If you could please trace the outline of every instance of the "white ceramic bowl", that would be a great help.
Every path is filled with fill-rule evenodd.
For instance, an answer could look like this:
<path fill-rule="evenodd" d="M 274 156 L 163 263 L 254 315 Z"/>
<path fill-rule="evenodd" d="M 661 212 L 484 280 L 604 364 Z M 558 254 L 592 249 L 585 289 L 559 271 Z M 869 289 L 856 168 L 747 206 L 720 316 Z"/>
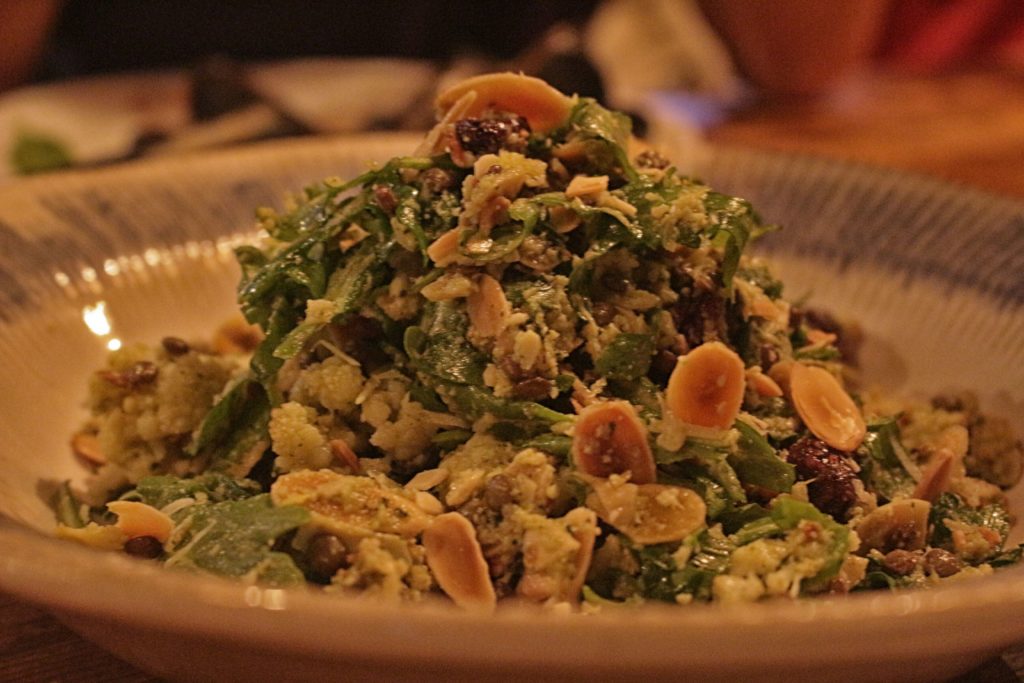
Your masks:
<path fill-rule="evenodd" d="M 82 634 L 146 670 L 176 680 L 444 679 L 454 680 L 658 677 L 735 680 L 933 680 L 958 674 L 1024 637 L 1024 568 L 928 591 L 761 604 L 740 608 L 665 608 L 583 617 L 515 611 L 488 617 L 457 612 L 440 603 L 406 609 L 366 601 L 252 587 L 166 570 L 124 556 L 99 553 L 51 539 L 52 517 L 42 496 L 46 482 L 83 476 L 68 452 L 67 438 L 81 419 L 86 380 L 113 339 L 155 341 L 166 334 L 201 335 L 232 312 L 236 271 L 230 251 L 231 240 L 250 229 L 254 206 L 278 203 L 282 194 L 327 175 L 353 176 L 373 160 L 409 151 L 416 140 L 407 136 L 366 136 L 358 138 L 282 143 L 207 156 L 31 180 L 0 190 L 0 434 L 0 588 L 47 607 Z M 791 297 L 809 292 L 841 314 L 859 318 L 868 336 L 865 359 L 869 377 L 899 389 L 928 393 L 953 388 L 976 387 L 986 407 L 1024 423 L 1024 204 L 919 178 L 867 168 L 737 150 L 714 150 L 698 163 L 698 173 L 722 190 L 748 196 L 767 218 L 787 226 L 761 246 L 779 263 Z M 103 301 L 110 329 L 87 325 L 82 313 Z M 1024 508 L 1020 487 L 1010 494 L 1018 511 Z"/>

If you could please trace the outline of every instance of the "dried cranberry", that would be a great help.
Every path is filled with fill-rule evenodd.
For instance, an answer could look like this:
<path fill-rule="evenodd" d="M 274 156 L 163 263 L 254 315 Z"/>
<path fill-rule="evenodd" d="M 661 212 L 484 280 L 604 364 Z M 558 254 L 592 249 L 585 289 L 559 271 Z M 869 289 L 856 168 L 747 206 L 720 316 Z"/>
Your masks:
<path fill-rule="evenodd" d="M 809 481 L 807 489 L 810 501 L 819 509 L 840 521 L 845 521 L 851 506 L 855 503 L 857 498 L 854 486 L 855 474 L 840 452 L 833 450 L 826 443 L 807 435 L 789 447 L 788 460 L 795 467 L 798 480 Z"/>

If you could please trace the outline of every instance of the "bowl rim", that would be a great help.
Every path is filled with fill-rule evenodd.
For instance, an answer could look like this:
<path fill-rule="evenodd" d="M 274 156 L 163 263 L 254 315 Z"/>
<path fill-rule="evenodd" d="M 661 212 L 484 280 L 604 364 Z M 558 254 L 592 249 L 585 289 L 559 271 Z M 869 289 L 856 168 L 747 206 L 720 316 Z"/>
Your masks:
<path fill-rule="evenodd" d="M 302 589 L 279 590 L 253 587 L 220 578 L 169 571 L 131 558 L 100 553 L 55 539 L 0 516 L 0 589 L 60 613 L 91 616 L 144 628 L 180 631 L 282 647 L 282 633 L 303 634 L 284 643 L 289 649 L 342 653 L 362 652 L 400 623 L 410 656 L 424 658 L 455 635 L 483 634 L 494 645 L 511 638 L 528 642 L 539 660 L 556 661 L 567 654 L 545 646 L 547 641 L 573 644 L 586 653 L 622 630 L 622 618 L 606 613 L 564 619 L 556 614 L 525 608 L 503 609 L 493 616 L 461 611 L 441 601 L 399 606 L 341 596 L 327 598 Z M 662 655 L 656 662 L 667 665 L 701 657 L 709 633 L 728 633 L 730 641 L 771 644 L 778 658 L 796 658 L 807 648 L 801 638 L 840 630 L 848 634 L 890 633 L 913 639 L 912 626 L 952 614 L 979 628 L 959 630 L 961 646 L 1024 638 L 1024 627 L 1011 617 L 1024 607 L 1024 567 L 1015 567 L 992 576 L 924 590 L 883 592 L 737 606 L 647 606 L 629 614 L 630 640 L 649 643 L 638 653 L 619 652 L 623 662 Z M 0 199 L 66 184 L 110 183 L 130 178 L 142 182 L 154 172 L 211 173 L 242 162 L 255 167 L 296 151 L 313 151 L 328 157 L 355 143 L 404 145 L 419 135 L 382 133 L 269 143 L 176 159 L 144 160 L 120 167 L 78 171 L 26 180 L 0 188 Z M 806 164 L 825 164 L 854 173 L 903 177 L 938 191 L 966 192 L 972 201 L 998 201 L 1024 215 L 1024 201 L 924 176 L 856 162 L 834 161 L 808 155 L 728 148 L 736 157 L 785 158 Z M 465 660 L 492 661 L 494 653 L 458 652 L 458 638 L 446 648 Z M 350 640 L 341 642 L 329 627 L 340 619 L 350 626 Z M 858 640 L 835 644 L 836 653 L 853 656 Z M 160 609 L 140 609 L 148 600 L 160 605 Z M 423 640 L 418 646 L 409 644 L 413 635 Z M 197 621 L 197 610 L 207 616 Z"/>

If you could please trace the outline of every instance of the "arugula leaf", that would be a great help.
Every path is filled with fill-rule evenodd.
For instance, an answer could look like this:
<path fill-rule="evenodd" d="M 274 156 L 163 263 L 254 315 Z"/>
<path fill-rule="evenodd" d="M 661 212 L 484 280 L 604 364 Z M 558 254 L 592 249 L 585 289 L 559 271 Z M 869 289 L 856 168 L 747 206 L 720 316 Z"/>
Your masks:
<path fill-rule="evenodd" d="M 168 475 L 152 476 L 142 478 L 135 488 L 120 497 L 125 500 L 137 500 L 156 508 L 163 508 L 175 501 L 184 498 L 194 498 L 203 502 L 215 503 L 224 501 L 239 500 L 257 495 L 262 491 L 256 482 L 246 479 L 236 479 L 220 473 L 207 473 L 191 478 L 180 478 Z M 180 510 L 175 516 L 179 521 L 185 514 Z"/>
<path fill-rule="evenodd" d="M 81 514 L 82 503 L 77 500 L 70 489 L 70 482 L 64 480 L 54 493 L 51 503 L 58 523 L 71 528 L 83 528 L 86 523 Z"/>
<path fill-rule="evenodd" d="M 486 358 L 466 340 L 466 336 L 469 326 L 468 318 L 453 302 L 444 301 L 426 305 L 420 327 L 412 326 L 405 331 L 404 345 L 412 366 L 418 371 L 437 380 L 454 384 L 483 385 L 483 372 L 487 362 Z"/>
<path fill-rule="evenodd" d="M 602 141 L 607 147 L 627 178 L 632 181 L 636 179 L 638 175 L 629 160 L 627 151 L 629 139 L 632 131 L 632 123 L 627 115 L 606 109 L 590 98 L 581 98 L 570 114 L 568 125 L 582 138 Z"/>
<path fill-rule="evenodd" d="M 826 560 L 821 570 L 816 575 L 805 580 L 802 585 L 802 591 L 813 592 L 824 590 L 838 572 L 847 555 L 849 535 L 849 528 L 836 522 L 829 516 L 821 512 L 813 505 L 793 498 L 786 493 L 773 499 L 770 509 L 771 520 L 783 531 L 791 531 L 803 520 L 816 522 L 832 535 L 826 550 Z"/>
<path fill-rule="evenodd" d="M 180 511 L 187 520 L 187 530 L 182 537 L 168 543 L 166 565 L 197 570 L 230 577 L 243 577 L 252 581 L 277 586 L 295 585 L 304 582 L 304 576 L 289 555 L 272 551 L 273 544 L 281 536 L 308 522 L 311 514 L 300 506 L 273 507 L 269 494 L 261 494 L 249 498 L 190 506 Z"/>
<path fill-rule="evenodd" d="M 497 397 L 485 387 L 469 385 L 442 384 L 437 387 L 440 394 L 450 397 L 454 413 L 471 420 L 475 420 L 488 414 L 503 420 L 538 421 L 552 423 L 572 420 L 571 416 L 559 412 L 538 403 L 527 401 L 509 400 Z"/>
<path fill-rule="evenodd" d="M 371 293 L 385 278 L 386 272 L 383 249 L 378 249 L 374 243 L 366 239 L 341 268 L 334 271 L 331 275 L 324 294 L 324 298 L 334 303 L 337 309 L 332 320 L 341 320 L 358 311 L 366 302 Z M 325 327 L 326 323 L 312 322 L 303 322 L 289 332 L 273 351 L 273 357 L 281 359 L 290 359 L 301 351 L 309 339 Z"/>
<path fill-rule="evenodd" d="M 1008 537 L 1011 526 L 1009 515 L 1005 507 L 997 503 L 993 503 L 977 508 L 971 507 L 957 494 L 947 492 L 940 495 L 931 507 L 929 515 L 929 525 L 933 528 L 928 544 L 950 550 L 954 550 L 951 532 L 944 522 L 948 520 L 962 523 L 971 526 L 991 529 L 999 535 L 999 542 L 993 545 L 992 555 L 996 554 Z"/>
<path fill-rule="evenodd" d="M 868 424 L 868 430 L 859 451 L 867 457 L 861 458 L 862 467 L 861 476 L 867 488 L 888 500 L 909 496 L 916 484 L 913 478 L 906 470 L 896 452 L 895 448 L 901 448 L 899 427 L 895 417 Z"/>
<path fill-rule="evenodd" d="M 634 380 L 646 375 L 650 367 L 655 348 L 654 338 L 648 334 L 626 333 L 620 333 L 607 346 L 595 362 L 595 369 L 599 375 L 612 379 L 623 380 Z"/>
<path fill-rule="evenodd" d="M 190 455 L 209 458 L 208 470 L 219 472 L 225 472 L 239 476 L 247 474 L 253 463 L 246 461 L 246 456 L 251 456 L 260 443 L 266 441 L 270 414 L 270 402 L 265 390 L 261 384 L 250 378 L 242 378 L 217 402 L 204 418 L 197 431 L 197 436 L 187 450 Z"/>
<path fill-rule="evenodd" d="M 731 296 L 732 288 L 732 280 L 738 268 L 741 256 L 748 242 L 752 239 L 764 233 L 767 229 L 748 201 L 713 191 L 709 191 L 704 197 L 704 207 L 710 219 L 710 227 L 706 230 L 713 243 L 718 244 L 725 249 L 722 264 L 722 278 L 725 296 Z"/>
<path fill-rule="evenodd" d="M 742 421 L 738 420 L 733 425 L 740 433 L 736 449 L 726 458 L 743 484 L 755 486 L 775 494 L 789 491 L 795 481 L 795 468 L 790 464 L 782 460 L 765 438 L 754 428 Z"/>

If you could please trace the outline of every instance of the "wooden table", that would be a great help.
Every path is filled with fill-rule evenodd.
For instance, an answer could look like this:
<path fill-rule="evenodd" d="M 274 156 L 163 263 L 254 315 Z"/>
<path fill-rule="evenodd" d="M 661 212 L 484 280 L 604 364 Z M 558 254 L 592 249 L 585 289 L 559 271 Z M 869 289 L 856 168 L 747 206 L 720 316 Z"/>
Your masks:
<path fill-rule="evenodd" d="M 993 191 L 1024 197 L 1024 72 L 975 71 L 932 78 L 921 78 L 893 75 L 875 75 L 826 100 L 814 102 L 782 102 L 758 104 L 731 112 L 725 119 L 706 130 L 713 141 L 777 150 L 824 155 L 927 173 Z M 141 682 L 155 680 L 95 647 L 40 610 L 0 594 L 0 681 L 64 681 L 78 683 L 109 681 Z M 1024 675 L 1024 645 L 957 680 L 963 683 L 978 681 L 990 683 L 1019 683 L 1023 678 L 1014 673 L 1015 669 Z"/>
<path fill-rule="evenodd" d="M 893 74 L 877 74 L 854 83 L 840 93 L 815 101 L 786 101 L 758 103 L 731 111 L 723 120 L 706 130 L 711 141 L 782 151 L 816 154 L 920 172 L 1000 193 L 1024 197 L 1024 69 L 1017 71 L 977 70 L 925 78 Z"/>

